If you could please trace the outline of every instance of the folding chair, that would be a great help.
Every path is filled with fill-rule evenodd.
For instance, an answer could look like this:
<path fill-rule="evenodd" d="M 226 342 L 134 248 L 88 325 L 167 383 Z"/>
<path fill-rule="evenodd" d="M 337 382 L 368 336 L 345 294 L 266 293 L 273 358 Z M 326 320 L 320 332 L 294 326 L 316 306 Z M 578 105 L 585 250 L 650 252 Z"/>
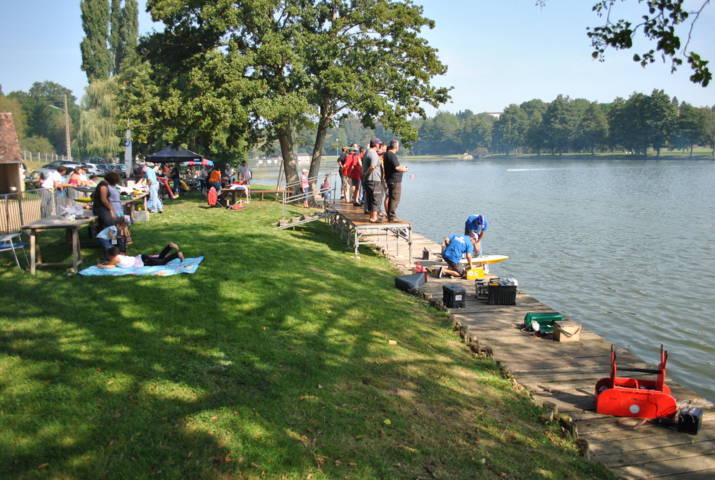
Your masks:
<path fill-rule="evenodd" d="M 4 234 L 0 235 L 0 253 L 5 252 L 11 252 L 17 264 L 18 268 L 22 269 L 19 259 L 17 255 L 17 250 L 21 248 L 26 262 L 29 266 L 29 261 L 25 249 L 27 245 L 23 243 L 13 241 L 14 238 L 20 239 L 21 235 L 21 232 L 13 232 L 15 233 Z"/>

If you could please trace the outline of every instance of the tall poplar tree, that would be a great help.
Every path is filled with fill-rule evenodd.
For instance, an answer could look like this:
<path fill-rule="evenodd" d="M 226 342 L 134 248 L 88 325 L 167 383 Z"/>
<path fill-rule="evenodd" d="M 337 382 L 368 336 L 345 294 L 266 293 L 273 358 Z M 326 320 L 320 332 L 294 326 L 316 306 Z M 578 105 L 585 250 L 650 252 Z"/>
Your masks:
<path fill-rule="evenodd" d="M 110 17 L 110 26 L 109 46 L 112 56 L 112 73 L 115 74 L 119 71 L 119 66 L 121 63 L 120 55 L 122 38 L 121 39 L 122 16 L 122 0 L 111 0 Z"/>
<path fill-rule="evenodd" d="M 114 50 L 114 58 L 115 60 L 114 73 L 119 74 L 122 70 L 124 63 L 134 55 L 138 39 L 138 9 L 137 0 L 125 0 L 119 21 L 119 41 L 117 46 Z M 112 29 L 114 29 L 114 23 L 112 23 Z"/>
<path fill-rule="evenodd" d="M 82 0 L 80 4 L 82 24 L 85 36 L 80 45 L 82 56 L 82 69 L 87 75 L 89 82 L 98 79 L 108 79 L 112 71 L 112 58 L 108 47 L 109 35 L 110 13 L 108 0 Z"/>

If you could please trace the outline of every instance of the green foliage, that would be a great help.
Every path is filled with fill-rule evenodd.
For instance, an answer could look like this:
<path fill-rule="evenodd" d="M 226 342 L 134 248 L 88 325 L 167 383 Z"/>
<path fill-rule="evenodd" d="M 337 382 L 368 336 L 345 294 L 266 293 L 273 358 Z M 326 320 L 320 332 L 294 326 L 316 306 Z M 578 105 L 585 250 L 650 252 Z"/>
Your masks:
<path fill-rule="evenodd" d="M 21 140 L 26 136 L 27 126 L 26 114 L 20 101 L 16 98 L 4 96 L 0 91 L 0 112 L 7 112 L 12 113 L 13 121 L 18 138 Z"/>
<path fill-rule="evenodd" d="M 188 74 L 208 61 L 223 62 L 230 71 L 226 71 L 242 89 L 231 93 L 240 97 L 247 114 L 232 120 L 237 124 L 225 127 L 234 130 L 243 129 L 243 139 L 251 144 L 279 141 L 288 180 L 296 179 L 295 158 L 296 134 L 307 124 L 317 124 L 311 170 L 318 168 L 324 142 L 334 121 L 349 113 L 355 113 L 365 125 L 374 126 L 378 122 L 408 140 L 416 136 L 408 117 L 414 114 L 423 114 L 422 103 L 437 105 L 446 100 L 448 91 L 430 86 L 430 78 L 447 70 L 437 59 L 436 52 L 419 34 L 422 27 L 432 27 L 432 22 L 422 16 L 422 8 L 411 3 L 391 0 L 312 0 L 250 0 L 234 2 L 152 0 L 147 5 L 154 19 L 164 23 L 164 31 L 155 33 L 143 41 L 142 53 L 152 64 L 152 79 L 157 82 L 162 100 L 172 97 L 161 85 L 170 84 L 181 85 Z M 199 93 L 217 103 L 224 101 L 220 86 Z M 150 138 L 155 139 L 160 131 L 153 128 Z"/>
<path fill-rule="evenodd" d="M 587 150 L 594 154 L 596 149 L 604 147 L 607 142 L 609 131 L 608 120 L 603 108 L 598 103 L 594 102 L 588 105 L 583 113 L 575 133 L 574 144 L 577 150 Z"/>
<path fill-rule="evenodd" d="M 23 151 L 34 153 L 42 153 L 53 154 L 57 152 L 54 147 L 47 138 L 38 136 L 31 136 L 20 139 L 20 146 Z"/>
<path fill-rule="evenodd" d="M 80 150 L 83 156 L 94 156 L 106 158 L 111 158 L 117 155 L 121 148 L 121 127 L 117 125 L 116 86 L 116 79 L 96 80 L 87 86 L 82 102 L 82 109 L 80 117 L 80 125 L 77 134 L 77 138 Z"/>
<path fill-rule="evenodd" d="M 83 60 L 82 69 L 86 72 L 89 82 L 106 79 L 121 72 L 125 62 L 134 55 L 138 36 L 138 7 L 137 0 L 111 0 L 111 6 L 108 0 L 82 0 L 81 5 L 83 28 L 86 36 L 80 44 Z"/>
<path fill-rule="evenodd" d="M 86 34 L 80 45 L 82 56 L 82 69 L 87 75 L 89 81 L 91 82 L 97 79 L 108 79 L 112 71 L 112 58 L 108 48 L 109 36 L 110 12 L 108 0 L 81 0 L 80 5 L 83 29 Z"/>
<path fill-rule="evenodd" d="M 692 12 L 690 3 L 687 7 L 683 0 L 639 0 L 645 10 L 634 23 L 630 19 L 619 18 L 613 10 L 617 0 L 600 0 L 593 7 L 593 11 L 605 19 L 605 24 L 588 29 L 588 35 L 592 42 L 593 50 L 593 57 L 603 61 L 606 49 L 610 48 L 627 50 L 633 48 L 635 38 L 640 30 L 649 43 L 654 43 L 655 47 L 633 55 L 633 60 L 644 66 L 655 62 L 657 56 L 670 60 L 673 72 L 686 60 L 690 66 L 692 73 L 690 80 L 703 86 L 707 86 L 713 77 L 707 62 L 697 53 L 689 50 L 689 44 L 693 29 L 703 10 L 709 4 L 709 0 L 701 0 L 698 7 Z M 682 41 L 685 32 L 688 36 Z"/>
<path fill-rule="evenodd" d="M 529 125 L 529 119 L 526 113 L 518 105 L 512 104 L 506 108 L 494 125 L 492 141 L 492 147 L 494 151 L 506 153 L 510 153 L 515 150 L 524 145 Z"/>
<path fill-rule="evenodd" d="M 680 106 L 679 114 L 677 118 L 677 123 L 675 127 L 674 145 L 678 148 L 685 148 L 689 149 L 692 155 L 693 146 L 700 143 L 704 143 L 708 141 L 707 122 L 707 115 L 705 110 L 694 107 L 684 101 Z"/>
<path fill-rule="evenodd" d="M 70 120 L 70 132 L 76 132 L 79 124 L 79 106 L 75 103 L 76 99 L 69 89 L 57 83 L 48 81 L 34 83 L 28 92 L 17 91 L 10 93 L 8 97 L 16 100 L 21 104 L 26 117 L 27 128 L 26 135 L 45 138 L 49 140 L 55 151 L 65 152 L 65 123 L 63 110 L 64 106 L 64 95 L 67 95 Z"/>
<path fill-rule="evenodd" d="M 139 26 L 138 15 L 138 5 L 137 0 L 125 0 L 123 9 L 122 10 L 120 30 L 120 41 L 117 47 L 114 51 L 115 55 L 115 74 L 119 74 L 124 66 L 124 63 L 133 59 L 136 53 L 136 47 L 138 40 L 138 30 Z"/>

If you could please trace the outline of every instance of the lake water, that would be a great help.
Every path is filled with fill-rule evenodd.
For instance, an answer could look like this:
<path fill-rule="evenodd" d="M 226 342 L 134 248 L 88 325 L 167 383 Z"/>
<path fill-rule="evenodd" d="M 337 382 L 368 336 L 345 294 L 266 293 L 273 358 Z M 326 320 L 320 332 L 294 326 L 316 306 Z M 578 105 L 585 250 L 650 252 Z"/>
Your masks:
<path fill-rule="evenodd" d="M 413 175 L 405 175 L 399 216 L 412 221 L 414 230 L 436 241 L 462 231 L 466 217 L 474 213 L 484 214 L 491 225 L 482 245 L 486 254 L 507 254 L 511 259 L 491 267 L 494 274 L 517 277 L 523 290 L 618 345 L 624 346 L 649 363 L 657 363 L 660 343 L 670 351 L 669 376 L 715 402 L 715 161 L 604 160 L 600 161 L 504 159 L 480 161 L 405 162 Z"/>
<path fill-rule="evenodd" d="M 482 245 L 485 253 L 509 255 L 510 259 L 491 268 L 493 273 L 518 278 L 521 289 L 611 341 L 625 347 L 650 363 L 657 363 L 659 346 L 662 342 L 670 353 L 669 376 L 715 402 L 715 161 L 610 160 L 606 161 L 513 160 L 462 162 L 406 162 L 415 178 L 405 177 L 399 215 L 413 222 L 413 229 L 435 240 L 463 231 L 464 221 L 469 214 L 483 213 L 491 224 Z"/>

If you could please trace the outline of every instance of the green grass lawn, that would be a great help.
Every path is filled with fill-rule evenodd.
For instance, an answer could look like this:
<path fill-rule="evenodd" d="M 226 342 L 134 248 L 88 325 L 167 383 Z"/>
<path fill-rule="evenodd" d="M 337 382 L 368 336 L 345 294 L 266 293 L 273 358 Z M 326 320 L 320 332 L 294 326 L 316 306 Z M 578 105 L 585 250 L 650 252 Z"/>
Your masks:
<path fill-rule="evenodd" d="M 418 479 L 520 478 L 525 479 L 612 478 L 603 468 L 579 457 L 574 444 L 560 436 L 559 427 L 540 420 L 541 411 L 503 377 L 494 362 L 472 358 L 451 329 L 446 316 L 392 287 L 395 273 L 386 260 L 367 252 L 357 260 L 325 224 L 312 224 L 296 231 L 278 231 L 272 226 L 281 213 L 278 203 L 253 201 L 245 211 L 210 209 L 198 200 L 182 199 L 167 205 L 165 213 L 134 227 L 133 253 L 158 251 L 169 240 L 177 241 L 187 255 L 207 257 L 195 275 L 166 277 L 69 277 L 59 270 L 40 270 L 34 278 L 15 269 L 9 256 L 0 257 L 0 285 L 4 295 L 0 311 L 0 478 L 5 479 Z M 63 254 L 62 237 L 49 234 L 41 237 L 47 256 Z M 99 251 L 87 249 L 86 256 L 96 260 Z"/>

